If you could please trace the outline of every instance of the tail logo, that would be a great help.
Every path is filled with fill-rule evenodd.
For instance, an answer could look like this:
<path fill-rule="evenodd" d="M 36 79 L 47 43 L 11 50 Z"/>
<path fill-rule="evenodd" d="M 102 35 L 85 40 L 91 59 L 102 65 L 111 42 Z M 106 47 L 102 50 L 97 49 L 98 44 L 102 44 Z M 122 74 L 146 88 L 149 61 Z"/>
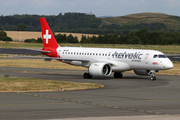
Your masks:
<path fill-rule="evenodd" d="M 49 30 L 46 30 L 46 34 L 43 35 L 43 38 L 46 39 L 46 44 L 48 44 L 48 39 L 51 39 L 51 35 L 47 34 L 49 33 Z"/>

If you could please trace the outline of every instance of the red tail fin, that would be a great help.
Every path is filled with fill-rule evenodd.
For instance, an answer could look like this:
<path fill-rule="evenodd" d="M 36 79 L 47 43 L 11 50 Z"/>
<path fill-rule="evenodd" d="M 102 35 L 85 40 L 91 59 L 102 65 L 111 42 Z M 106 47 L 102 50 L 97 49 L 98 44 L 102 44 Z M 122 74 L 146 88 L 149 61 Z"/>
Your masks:
<path fill-rule="evenodd" d="M 40 18 L 41 30 L 42 34 L 43 44 L 44 48 L 57 48 L 58 46 L 58 44 L 50 28 L 49 27 L 49 26 L 46 20 L 44 19 L 46 18 Z"/>

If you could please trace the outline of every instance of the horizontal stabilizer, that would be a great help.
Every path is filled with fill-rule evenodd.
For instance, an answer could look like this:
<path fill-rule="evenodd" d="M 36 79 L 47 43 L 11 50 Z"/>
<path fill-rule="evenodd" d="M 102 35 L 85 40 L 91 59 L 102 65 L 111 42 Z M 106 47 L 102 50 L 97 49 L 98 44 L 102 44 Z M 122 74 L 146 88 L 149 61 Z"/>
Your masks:
<path fill-rule="evenodd" d="M 45 51 L 41 49 L 32 49 L 24 48 L 20 48 L 18 49 L 23 49 L 27 50 L 40 52 L 45 53 L 50 53 L 52 51 Z"/>

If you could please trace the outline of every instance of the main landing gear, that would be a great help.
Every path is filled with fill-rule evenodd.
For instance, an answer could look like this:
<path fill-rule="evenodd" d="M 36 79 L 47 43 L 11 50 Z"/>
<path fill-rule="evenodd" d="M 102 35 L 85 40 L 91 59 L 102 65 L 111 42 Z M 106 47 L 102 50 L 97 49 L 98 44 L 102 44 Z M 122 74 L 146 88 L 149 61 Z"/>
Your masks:
<path fill-rule="evenodd" d="M 122 78 L 123 76 L 122 72 L 114 72 L 114 78 Z"/>
<path fill-rule="evenodd" d="M 84 79 L 92 79 L 92 75 L 91 75 L 88 73 L 84 73 L 83 75 Z"/>

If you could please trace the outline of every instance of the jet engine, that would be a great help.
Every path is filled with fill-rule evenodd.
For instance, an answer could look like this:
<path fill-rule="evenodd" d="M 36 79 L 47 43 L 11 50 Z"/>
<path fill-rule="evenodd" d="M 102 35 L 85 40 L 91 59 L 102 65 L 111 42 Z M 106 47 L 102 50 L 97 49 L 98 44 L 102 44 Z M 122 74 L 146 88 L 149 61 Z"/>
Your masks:
<path fill-rule="evenodd" d="M 111 65 L 110 65 L 107 63 L 101 62 L 103 63 L 92 63 L 89 68 L 89 71 L 90 75 L 95 76 L 105 76 L 105 77 L 110 75 L 112 71 Z"/>
<path fill-rule="evenodd" d="M 156 72 L 153 70 L 134 70 L 134 73 L 138 75 L 145 76 L 150 76 L 154 73 Z"/>

